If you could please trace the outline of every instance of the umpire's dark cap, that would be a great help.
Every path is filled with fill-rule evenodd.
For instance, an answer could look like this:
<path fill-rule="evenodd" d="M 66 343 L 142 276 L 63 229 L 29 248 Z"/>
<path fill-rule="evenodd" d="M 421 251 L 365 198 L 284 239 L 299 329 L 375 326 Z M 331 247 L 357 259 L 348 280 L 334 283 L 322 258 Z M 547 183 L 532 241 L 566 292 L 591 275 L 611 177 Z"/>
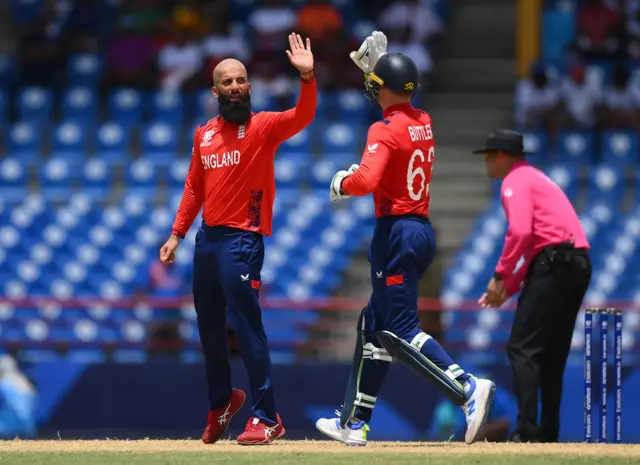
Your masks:
<path fill-rule="evenodd" d="M 520 155 L 533 154 L 533 152 L 528 152 L 524 150 L 523 136 L 520 132 L 504 129 L 490 134 L 484 147 L 473 151 L 474 154 L 480 154 L 496 152 L 504 152 L 511 155 Z"/>

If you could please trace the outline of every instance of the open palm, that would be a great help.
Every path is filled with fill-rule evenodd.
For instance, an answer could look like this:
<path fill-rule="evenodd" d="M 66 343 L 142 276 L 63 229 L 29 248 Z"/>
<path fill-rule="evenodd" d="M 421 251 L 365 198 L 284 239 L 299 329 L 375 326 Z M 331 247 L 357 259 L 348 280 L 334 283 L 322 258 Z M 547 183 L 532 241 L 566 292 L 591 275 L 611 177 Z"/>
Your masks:
<path fill-rule="evenodd" d="M 304 42 L 299 34 L 291 33 L 289 37 L 290 50 L 286 50 L 287 55 L 292 65 L 302 73 L 308 72 L 313 70 L 314 62 L 313 55 L 311 51 L 310 39 L 306 38 L 306 49 Z"/>

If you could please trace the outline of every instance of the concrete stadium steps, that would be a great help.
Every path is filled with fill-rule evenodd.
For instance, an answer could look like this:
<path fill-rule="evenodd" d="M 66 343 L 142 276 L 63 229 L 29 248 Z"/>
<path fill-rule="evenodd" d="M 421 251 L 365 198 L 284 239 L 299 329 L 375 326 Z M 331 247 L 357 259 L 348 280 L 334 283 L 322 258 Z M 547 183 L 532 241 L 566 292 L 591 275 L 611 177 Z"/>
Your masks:
<path fill-rule="evenodd" d="M 516 70 L 513 59 L 493 58 L 448 58 L 439 62 L 430 79 L 435 88 L 446 91 L 455 91 L 463 88 L 468 91 L 483 92 L 494 92 L 514 87 L 516 83 Z"/>

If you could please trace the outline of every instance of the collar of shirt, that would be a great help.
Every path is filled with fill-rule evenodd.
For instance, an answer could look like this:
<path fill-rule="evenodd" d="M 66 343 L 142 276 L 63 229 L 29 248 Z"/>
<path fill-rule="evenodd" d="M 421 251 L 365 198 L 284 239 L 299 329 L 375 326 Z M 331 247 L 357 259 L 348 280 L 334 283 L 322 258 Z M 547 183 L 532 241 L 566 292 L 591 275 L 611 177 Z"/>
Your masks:
<path fill-rule="evenodd" d="M 529 165 L 528 161 L 524 160 L 520 160 L 515 163 L 512 166 L 508 174 L 510 174 L 516 169 L 523 166 L 527 166 Z"/>
<path fill-rule="evenodd" d="M 383 111 L 383 117 L 384 119 L 388 118 L 388 116 L 394 112 L 399 111 L 406 111 L 411 109 L 414 107 L 409 103 L 403 103 L 399 104 L 395 104 L 388 107 Z"/>

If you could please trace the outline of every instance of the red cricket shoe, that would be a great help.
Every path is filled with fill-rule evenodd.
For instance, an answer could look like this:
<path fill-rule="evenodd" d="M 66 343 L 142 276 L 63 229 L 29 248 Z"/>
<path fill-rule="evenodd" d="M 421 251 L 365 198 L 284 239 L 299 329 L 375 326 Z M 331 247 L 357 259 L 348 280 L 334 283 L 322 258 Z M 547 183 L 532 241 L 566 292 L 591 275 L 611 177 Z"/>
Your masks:
<path fill-rule="evenodd" d="M 208 415 L 206 428 L 202 436 L 202 441 L 206 444 L 213 444 L 225 433 L 232 417 L 238 412 L 245 402 L 246 396 L 244 391 L 237 389 L 232 389 L 231 397 L 227 404 L 222 408 L 214 410 L 210 410 Z"/>
<path fill-rule="evenodd" d="M 276 414 L 277 423 L 271 426 L 266 424 L 263 420 L 255 417 L 250 418 L 245 428 L 245 432 L 238 436 L 237 440 L 238 444 L 245 445 L 264 445 L 268 444 L 284 435 L 285 431 L 279 414 Z"/>

